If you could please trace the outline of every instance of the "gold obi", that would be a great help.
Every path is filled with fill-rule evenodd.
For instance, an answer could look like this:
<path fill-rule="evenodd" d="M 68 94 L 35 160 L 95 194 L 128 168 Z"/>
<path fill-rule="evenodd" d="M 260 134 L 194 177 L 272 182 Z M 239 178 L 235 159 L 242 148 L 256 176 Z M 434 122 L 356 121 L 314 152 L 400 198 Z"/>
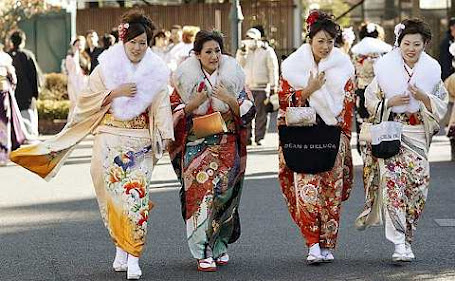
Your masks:
<path fill-rule="evenodd" d="M 123 121 L 115 119 L 114 115 L 110 113 L 106 113 L 104 116 L 102 122 L 101 120 L 101 125 L 109 126 L 113 127 L 129 129 L 148 129 L 149 125 L 149 117 L 147 113 L 143 113 L 140 115 L 132 119 L 127 121 Z"/>

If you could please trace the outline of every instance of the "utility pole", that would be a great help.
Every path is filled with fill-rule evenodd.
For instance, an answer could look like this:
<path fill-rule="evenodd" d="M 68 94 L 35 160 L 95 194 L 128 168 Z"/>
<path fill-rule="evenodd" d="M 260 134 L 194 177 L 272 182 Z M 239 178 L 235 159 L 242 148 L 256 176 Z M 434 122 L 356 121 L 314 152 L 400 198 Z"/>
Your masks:
<path fill-rule="evenodd" d="M 242 22 L 244 18 L 241 8 L 239 0 L 231 0 L 231 9 L 229 17 L 231 21 L 231 53 L 235 54 L 240 44 L 241 36 L 242 33 L 241 28 Z"/>
<path fill-rule="evenodd" d="M 419 17 L 420 15 L 420 0 L 412 0 L 412 17 Z"/>
<path fill-rule="evenodd" d="M 451 0 L 451 4 L 450 13 L 448 17 L 450 19 L 451 17 L 455 17 L 455 0 Z"/>

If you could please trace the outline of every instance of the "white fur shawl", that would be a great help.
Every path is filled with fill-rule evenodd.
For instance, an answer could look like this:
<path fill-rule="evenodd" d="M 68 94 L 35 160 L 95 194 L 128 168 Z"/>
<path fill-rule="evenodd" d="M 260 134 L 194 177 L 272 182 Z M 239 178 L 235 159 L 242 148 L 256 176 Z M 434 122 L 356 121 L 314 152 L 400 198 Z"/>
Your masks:
<path fill-rule="evenodd" d="M 99 57 L 99 61 L 105 85 L 108 90 L 112 90 L 125 83 L 135 83 L 137 87 L 137 94 L 133 97 L 118 97 L 113 100 L 111 108 L 116 119 L 123 120 L 130 120 L 144 112 L 153 102 L 158 93 L 165 88 L 169 80 L 170 72 L 168 68 L 161 58 L 155 54 L 148 47 L 145 55 L 135 68 L 133 64 L 128 58 L 124 50 L 124 44 L 118 43 L 102 53 Z"/>
<path fill-rule="evenodd" d="M 387 53 L 391 51 L 392 50 L 392 46 L 377 38 L 365 37 L 358 43 L 351 48 L 351 52 L 355 55 L 381 54 Z"/>
<path fill-rule="evenodd" d="M 310 73 L 313 69 L 317 69 L 318 73 L 325 72 L 326 82 L 321 89 L 315 92 L 310 96 L 309 101 L 310 106 L 314 108 L 319 116 L 322 118 L 327 125 L 336 125 L 338 116 L 341 112 L 343 108 L 345 93 L 344 89 L 347 82 L 354 74 L 354 68 L 349 57 L 337 48 L 334 48 L 327 58 L 320 61 L 318 65 L 315 63 L 310 44 L 303 44 L 300 48 L 283 61 L 282 66 L 282 76 L 294 89 L 299 90 L 306 87 L 309 79 Z"/>
<path fill-rule="evenodd" d="M 184 62 L 182 62 L 172 76 L 172 84 L 177 90 L 184 103 L 188 103 L 196 92 L 200 82 L 204 80 L 205 77 L 202 71 L 200 63 L 196 56 L 188 57 Z M 239 94 L 245 87 L 245 74 L 241 67 L 234 58 L 226 55 L 222 55 L 218 71 L 218 83 L 222 84 L 227 88 L 229 92 L 235 94 L 236 98 L 238 98 Z M 211 98 L 212 102 L 212 106 L 215 111 L 226 112 L 229 110 L 229 106 L 225 103 L 215 98 Z M 193 113 L 200 115 L 206 114 L 210 104 L 210 98 L 197 108 Z M 212 90 L 208 87 L 209 92 Z"/>
<path fill-rule="evenodd" d="M 374 67 L 374 71 L 380 88 L 384 93 L 387 100 L 394 96 L 408 93 L 411 99 L 409 105 L 397 106 L 392 107 L 392 111 L 396 113 L 411 112 L 417 112 L 419 109 L 419 102 L 413 98 L 412 94 L 409 93 L 408 88 L 409 84 L 417 86 L 420 89 L 427 94 L 431 94 L 440 81 L 441 79 L 441 68 L 438 62 L 423 51 L 418 61 L 414 67 L 412 77 L 408 85 L 409 76 L 406 72 L 400 48 L 396 48 L 377 61 Z"/>

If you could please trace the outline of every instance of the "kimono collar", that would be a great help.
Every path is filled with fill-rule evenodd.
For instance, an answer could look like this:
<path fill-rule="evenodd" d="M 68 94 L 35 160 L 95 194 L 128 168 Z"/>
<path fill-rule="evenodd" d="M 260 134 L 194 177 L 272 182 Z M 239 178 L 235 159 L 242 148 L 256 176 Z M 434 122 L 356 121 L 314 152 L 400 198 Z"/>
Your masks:
<path fill-rule="evenodd" d="M 326 81 L 322 88 L 312 94 L 309 99 L 310 106 L 314 108 L 327 125 L 337 125 L 337 117 L 341 112 L 343 108 L 345 93 L 344 89 L 346 84 L 354 75 L 354 68 L 349 57 L 337 48 L 333 49 L 327 58 L 323 59 L 317 64 L 315 63 L 310 44 L 303 44 L 300 48 L 289 56 L 282 64 L 282 76 L 294 89 L 299 90 L 306 87 L 309 79 L 310 73 L 313 69 L 317 69 L 318 73 L 325 72 Z"/>
<path fill-rule="evenodd" d="M 177 88 L 178 93 L 184 102 L 188 102 L 191 97 L 195 92 L 200 82 L 204 80 L 205 77 L 202 71 L 200 62 L 195 55 L 181 63 L 177 70 L 173 73 L 172 78 L 173 85 Z M 217 73 L 218 71 L 218 82 L 223 84 L 229 91 L 237 96 L 243 89 L 245 85 L 245 75 L 243 70 L 233 57 L 222 55 Z"/>
<path fill-rule="evenodd" d="M 392 50 L 392 46 L 379 39 L 370 37 L 364 37 L 360 42 L 356 44 L 351 48 L 351 52 L 355 55 L 381 54 L 387 53 L 391 51 Z"/>
<path fill-rule="evenodd" d="M 147 48 L 145 55 L 139 63 L 135 65 L 129 60 L 125 52 L 123 43 L 120 42 L 111 47 L 100 55 L 98 60 L 102 71 L 103 81 L 107 89 L 110 91 L 125 83 L 135 83 L 137 87 L 137 94 L 133 97 L 119 97 L 114 99 L 111 106 L 112 112 L 116 119 L 121 120 L 130 120 L 144 112 L 154 102 L 155 98 L 167 85 L 170 75 L 170 71 L 162 59 L 149 48 Z"/>
<path fill-rule="evenodd" d="M 427 54 L 426 52 L 422 52 L 418 61 L 412 70 L 412 73 L 407 73 L 404 61 L 402 57 L 400 48 L 396 48 L 378 60 L 374 66 L 374 70 L 379 87 L 384 93 L 386 98 L 388 99 L 394 96 L 404 94 L 409 94 L 410 98 L 410 103 L 407 105 L 393 107 L 391 111 L 396 113 L 411 112 L 416 112 L 420 109 L 419 102 L 409 93 L 408 86 L 413 84 L 427 94 L 431 94 L 441 80 L 441 68 L 438 62 Z"/>

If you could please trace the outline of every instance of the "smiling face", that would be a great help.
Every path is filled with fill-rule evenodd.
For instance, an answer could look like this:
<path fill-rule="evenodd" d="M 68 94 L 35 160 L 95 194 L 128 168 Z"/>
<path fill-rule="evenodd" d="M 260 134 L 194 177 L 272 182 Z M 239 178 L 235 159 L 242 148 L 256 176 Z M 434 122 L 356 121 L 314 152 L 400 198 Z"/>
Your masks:
<path fill-rule="evenodd" d="M 204 43 L 201 51 L 200 54 L 197 54 L 198 59 L 201 61 L 202 66 L 205 70 L 211 74 L 218 68 L 221 56 L 221 50 L 220 46 L 218 42 L 214 40 L 212 40 Z"/>
<path fill-rule="evenodd" d="M 136 63 L 140 62 L 141 60 L 144 56 L 148 47 L 146 32 L 141 34 L 124 44 L 125 51 L 127 55 L 131 62 Z"/>
<path fill-rule="evenodd" d="M 318 31 L 310 41 L 310 43 L 315 61 L 318 62 L 322 59 L 327 58 L 333 49 L 335 43 L 335 39 L 327 32 L 323 30 L 319 31 L 319 33 Z"/>
<path fill-rule="evenodd" d="M 423 40 L 422 35 L 417 33 L 417 34 L 405 34 L 400 44 L 401 53 L 404 60 L 406 64 L 412 67 L 413 67 L 418 60 L 425 47 L 425 44 Z"/>

